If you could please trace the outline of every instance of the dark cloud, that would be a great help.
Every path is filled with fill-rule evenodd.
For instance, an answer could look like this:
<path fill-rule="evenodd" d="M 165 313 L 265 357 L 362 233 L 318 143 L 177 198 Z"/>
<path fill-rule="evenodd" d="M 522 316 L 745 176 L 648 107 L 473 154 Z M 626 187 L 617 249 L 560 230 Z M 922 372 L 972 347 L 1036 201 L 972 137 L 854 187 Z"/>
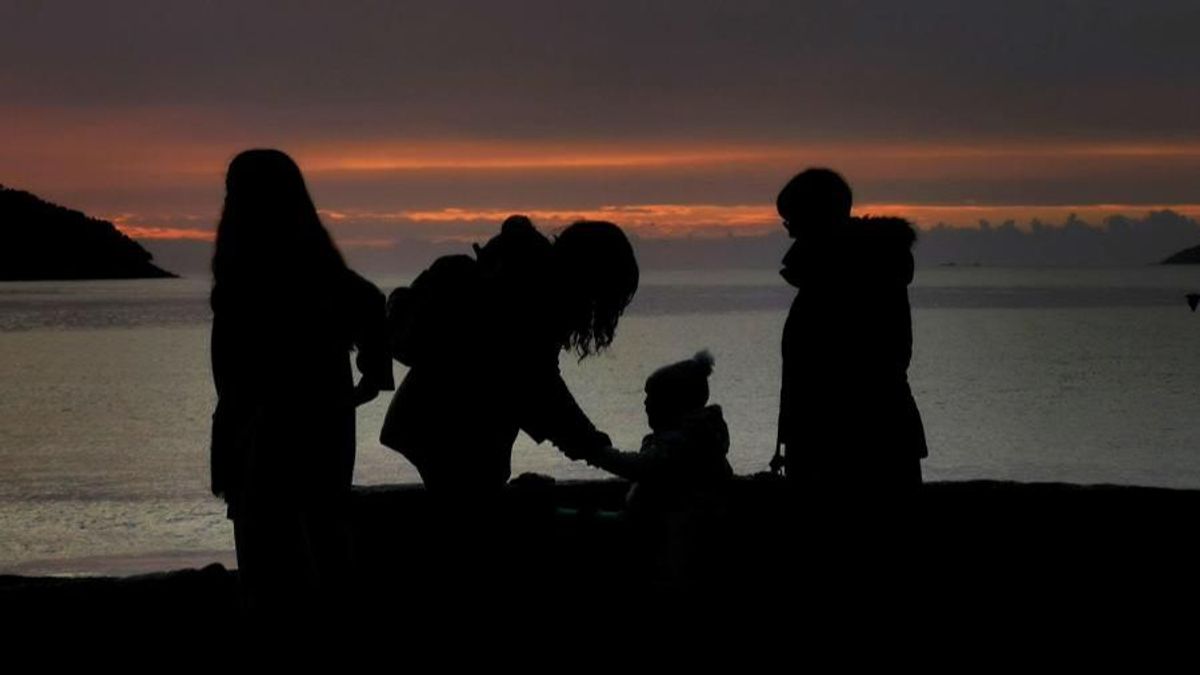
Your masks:
<path fill-rule="evenodd" d="M 794 138 L 1068 134 L 1083 137 L 1195 135 L 1200 107 L 1200 51 L 1194 50 L 1194 27 L 1200 24 L 1200 5 L 1194 2 L 1005 2 L 661 2 L 566 3 L 555 0 L 524 2 L 253 2 L 160 3 L 145 2 L 65 3 L 7 2 L 0 11 L 0 85 L 9 104 L 78 106 L 183 105 L 233 109 L 242 124 L 349 138 L 402 130 L 430 134 L 471 134 L 492 137 L 662 136 L 785 137 Z"/>
<path fill-rule="evenodd" d="M 1139 218 L 1114 216 L 1093 224 L 1073 216 L 1061 224 L 1048 224 L 1035 221 L 1021 228 L 1011 221 L 996 224 L 983 221 L 978 228 L 957 228 L 941 226 L 923 232 L 917 252 L 918 260 L 926 264 L 980 264 L 990 266 L 1130 266 L 1156 263 L 1183 249 L 1200 244 L 1200 222 L 1170 211 L 1156 211 Z"/>
<path fill-rule="evenodd" d="M 321 208 L 381 212 L 430 209 L 592 209 L 607 205 L 672 204 L 768 205 L 786 176 L 807 165 L 828 163 L 848 175 L 862 204 L 1182 205 L 1200 202 L 1200 51 L 1194 48 L 1200 5 L 1192 0 L 1153 2 L 806 2 L 794 0 L 575 3 L 552 0 L 401 2 L 228 1 L 167 3 L 150 0 L 71 3 L 10 0 L 0 4 L 0 180 L 99 215 L 135 214 L 129 222 L 167 228 L 212 221 L 220 207 L 224 166 L 239 149 L 278 146 L 298 158 Z M 333 154 L 445 141 L 505 141 L 535 149 L 719 145 L 782 148 L 787 156 L 754 163 L 719 162 L 693 166 L 339 172 L 318 167 Z M 1032 154 L 958 156 L 953 152 L 890 156 L 888 148 L 942 144 L 1032 148 Z M 343 222 L 339 234 L 359 238 L 430 236 L 424 224 Z M 1070 144 L 1151 143 L 1158 144 L 1150 155 L 1078 155 Z M 475 234 L 480 226 L 459 224 L 452 236 Z"/>

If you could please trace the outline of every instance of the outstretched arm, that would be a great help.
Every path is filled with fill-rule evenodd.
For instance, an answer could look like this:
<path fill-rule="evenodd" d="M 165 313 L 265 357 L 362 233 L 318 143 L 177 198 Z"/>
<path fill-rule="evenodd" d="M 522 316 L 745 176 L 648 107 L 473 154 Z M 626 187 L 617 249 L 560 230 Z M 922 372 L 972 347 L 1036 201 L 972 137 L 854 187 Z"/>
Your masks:
<path fill-rule="evenodd" d="M 583 458 L 591 465 L 602 469 L 622 478 L 636 482 L 657 478 L 669 472 L 670 455 L 666 448 L 652 437 L 648 437 L 644 443 L 640 452 L 627 452 L 611 447 L 599 448 L 584 454 Z"/>
<path fill-rule="evenodd" d="M 578 404 L 562 379 L 555 354 L 553 358 L 544 357 L 531 361 L 531 366 L 519 386 L 521 397 L 519 416 L 519 426 L 537 442 L 549 440 L 571 457 L 576 458 L 584 452 L 611 445 L 611 441 L 606 434 L 597 430 Z"/>

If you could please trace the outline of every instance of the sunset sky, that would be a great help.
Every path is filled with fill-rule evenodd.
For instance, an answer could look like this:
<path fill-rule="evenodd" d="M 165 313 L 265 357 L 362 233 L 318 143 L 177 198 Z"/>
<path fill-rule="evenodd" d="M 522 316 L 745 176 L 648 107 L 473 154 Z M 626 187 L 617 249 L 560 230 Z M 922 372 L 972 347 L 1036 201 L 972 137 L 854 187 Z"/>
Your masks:
<path fill-rule="evenodd" d="M 645 236 L 768 232 L 779 226 L 771 205 L 780 184 L 809 164 L 834 166 L 853 183 L 860 212 L 907 215 L 926 228 L 940 222 L 969 227 L 981 219 L 1061 222 L 1073 211 L 1090 220 L 1167 208 L 1200 218 L 1200 3 L 1194 2 L 766 2 L 350 2 L 39 2 L 11 0 L 0 5 L 0 183 L 112 220 L 135 237 L 210 237 L 223 195 L 223 169 L 238 149 L 277 146 L 298 159 L 327 224 L 344 246 L 386 246 L 402 238 L 456 239 L 482 236 L 511 212 L 525 212 L 550 229 L 580 216 L 609 218 Z"/>

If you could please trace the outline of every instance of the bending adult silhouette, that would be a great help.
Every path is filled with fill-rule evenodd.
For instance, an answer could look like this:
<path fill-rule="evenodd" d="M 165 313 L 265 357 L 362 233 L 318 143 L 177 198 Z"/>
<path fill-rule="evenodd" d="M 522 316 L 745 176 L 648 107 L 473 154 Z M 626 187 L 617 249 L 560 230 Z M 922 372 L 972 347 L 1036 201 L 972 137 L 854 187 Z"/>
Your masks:
<path fill-rule="evenodd" d="M 337 601 L 349 573 L 349 542 L 346 516 L 355 455 L 355 406 L 374 398 L 380 390 L 394 388 L 384 329 L 384 299 L 379 290 L 348 268 L 318 216 L 298 166 L 279 150 L 256 149 L 239 153 L 229 167 L 213 262 L 211 357 L 218 399 L 213 421 L 211 452 L 212 491 L 226 501 L 234 527 L 239 573 L 248 607 L 272 612 Z M 349 357 L 353 349 L 362 378 L 355 386 Z"/>
<path fill-rule="evenodd" d="M 398 450 L 414 463 L 430 491 L 473 502 L 488 499 L 503 487 L 511 474 L 511 449 L 520 429 L 539 442 L 549 440 L 569 454 L 608 445 L 608 437 L 595 428 L 563 382 L 558 365 L 559 353 L 570 350 L 582 360 L 609 347 L 620 318 L 637 289 L 639 273 L 631 244 L 618 226 L 604 221 L 577 221 L 552 240 L 538 232 L 528 218 L 514 215 L 503 223 L 500 233 L 476 250 L 476 259 L 459 255 L 440 259 L 422 276 L 429 280 L 440 275 L 462 280 L 445 284 L 467 289 L 463 292 L 436 294 L 456 297 L 455 306 L 436 311 L 437 338 L 415 341 L 425 346 L 411 358 L 410 370 L 392 400 L 381 435 L 383 444 Z M 424 280 L 418 277 L 412 288 L 418 291 Z"/>
<path fill-rule="evenodd" d="M 924 428 L 906 376 L 912 353 L 911 317 L 907 289 L 915 271 L 911 250 L 916 234 L 907 221 L 899 218 L 851 217 L 852 193 L 844 178 L 829 169 L 811 168 L 793 177 L 778 194 L 777 209 L 789 234 L 795 241 L 783 259 L 782 277 L 798 290 L 785 323 L 782 342 L 783 372 L 778 433 L 788 479 L 806 493 L 870 503 L 910 494 L 922 484 L 920 460 L 927 454 Z"/>

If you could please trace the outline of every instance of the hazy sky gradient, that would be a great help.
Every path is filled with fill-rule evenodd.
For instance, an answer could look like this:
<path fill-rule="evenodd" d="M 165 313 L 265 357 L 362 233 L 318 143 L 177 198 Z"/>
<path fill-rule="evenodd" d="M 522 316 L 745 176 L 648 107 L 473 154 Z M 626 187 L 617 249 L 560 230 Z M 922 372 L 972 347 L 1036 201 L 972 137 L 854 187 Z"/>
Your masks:
<path fill-rule="evenodd" d="M 653 236 L 740 227 L 746 233 L 774 227 L 769 205 L 780 184 L 799 167 L 828 164 L 847 174 L 864 209 L 909 212 L 924 226 L 975 223 L 982 207 L 1022 220 L 1061 211 L 1140 213 L 1167 205 L 1194 214 L 1200 197 L 1200 51 L 1194 47 L 1200 2 L 1006 2 L 987 6 L 957 2 L 507 2 L 49 3 L 14 1 L 0 5 L 0 182 L 158 235 L 210 230 L 221 205 L 223 168 L 238 149 L 277 146 L 298 158 L 338 240 L 376 242 L 403 236 L 462 237 L 494 229 L 496 215 L 520 210 L 557 216 L 610 212 Z"/>

